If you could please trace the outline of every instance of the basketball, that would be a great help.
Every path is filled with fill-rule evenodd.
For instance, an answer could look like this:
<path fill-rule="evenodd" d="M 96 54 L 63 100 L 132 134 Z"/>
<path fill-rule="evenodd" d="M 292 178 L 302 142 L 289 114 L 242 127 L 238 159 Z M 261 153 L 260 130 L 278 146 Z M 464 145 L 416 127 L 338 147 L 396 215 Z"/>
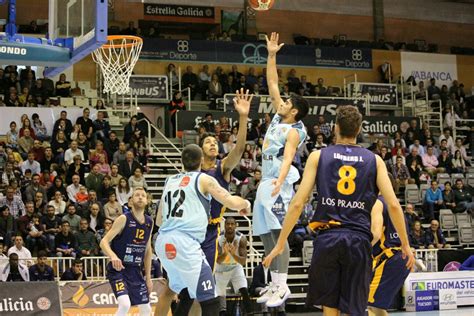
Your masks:
<path fill-rule="evenodd" d="M 253 9 L 257 11 L 266 11 L 270 9 L 273 5 L 274 4 L 274 0 L 248 0 L 249 4 L 252 8 Z"/>

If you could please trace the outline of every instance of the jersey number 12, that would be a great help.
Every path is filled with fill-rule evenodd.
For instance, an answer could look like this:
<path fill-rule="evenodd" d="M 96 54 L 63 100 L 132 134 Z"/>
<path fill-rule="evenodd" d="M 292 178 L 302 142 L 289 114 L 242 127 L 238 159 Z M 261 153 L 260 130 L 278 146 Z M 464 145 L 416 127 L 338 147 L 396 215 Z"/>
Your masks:
<path fill-rule="evenodd" d="M 176 190 L 172 194 L 170 190 L 165 197 L 165 201 L 168 205 L 168 209 L 167 220 L 170 216 L 173 217 L 182 217 L 183 215 L 183 209 L 179 209 L 184 202 L 185 200 L 185 192 L 182 190 Z M 177 197 L 178 199 L 175 204 L 174 202 L 174 208 L 173 205 L 172 200 L 175 200 Z M 179 199 L 178 197 L 179 194 Z"/>

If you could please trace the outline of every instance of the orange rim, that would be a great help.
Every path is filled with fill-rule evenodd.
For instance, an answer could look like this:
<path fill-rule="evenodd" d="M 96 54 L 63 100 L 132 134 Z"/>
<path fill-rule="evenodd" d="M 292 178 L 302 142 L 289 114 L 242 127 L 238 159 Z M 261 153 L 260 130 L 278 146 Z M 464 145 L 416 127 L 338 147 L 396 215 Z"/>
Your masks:
<path fill-rule="evenodd" d="M 122 48 L 120 47 L 126 48 L 130 48 L 134 47 L 143 42 L 142 38 L 136 36 L 126 35 L 109 35 L 111 36 L 107 36 L 108 44 L 105 44 L 101 47 L 106 49 L 113 48 Z M 123 42 L 115 44 L 112 42 L 119 40 L 124 40 L 131 41 L 133 42 L 121 43 Z"/>

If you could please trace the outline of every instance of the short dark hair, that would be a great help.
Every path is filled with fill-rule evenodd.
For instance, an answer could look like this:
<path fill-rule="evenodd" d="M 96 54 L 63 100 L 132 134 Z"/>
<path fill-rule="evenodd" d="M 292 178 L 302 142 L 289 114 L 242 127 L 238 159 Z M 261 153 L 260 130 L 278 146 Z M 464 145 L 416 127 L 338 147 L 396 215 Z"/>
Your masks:
<path fill-rule="evenodd" d="M 212 134 L 208 133 L 204 133 L 201 138 L 199 143 L 199 147 L 203 148 L 202 147 L 206 138 L 211 137 L 215 138 L 217 140 L 216 136 Z"/>
<path fill-rule="evenodd" d="M 81 259 L 76 259 L 73 261 L 73 265 L 76 265 L 81 264 L 82 266 L 83 263 Z"/>
<path fill-rule="evenodd" d="M 38 251 L 37 257 L 39 258 L 43 257 L 47 257 L 47 252 L 45 250 L 42 250 Z"/>
<path fill-rule="evenodd" d="M 291 95 L 290 100 L 292 105 L 292 109 L 297 109 L 298 113 L 296 114 L 295 119 L 296 121 L 300 121 L 302 119 L 308 114 L 309 110 L 309 104 L 307 100 L 301 96 L 297 95 Z"/>
<path fill-rule="evenodd" d="M 234 217 L 230 216 L 226 217 L 225 220 L 226 222 L 232 220 L 235 222 L 236 222 L 236 219 Z"/>
<path fill-rule="evenodd" d="M 358 108 L 352 105 L 345 105 L 337 108 L 336 113 L 336 123 L 339 127 L 339 132 L 342 137 L 348 137 L 353 138 L 357 137 L 362 121 L 362 115 L 359 111 Z"/>
<path fill-rule="evenodd" d="M 202 151 L 200 147 L 194 144 L 191 144 L 186 146 L 183 150 L 181 155 L 183 166 L 186 171 L 192 171 L 200 169 L 201 161 L 203 155 Z"/>

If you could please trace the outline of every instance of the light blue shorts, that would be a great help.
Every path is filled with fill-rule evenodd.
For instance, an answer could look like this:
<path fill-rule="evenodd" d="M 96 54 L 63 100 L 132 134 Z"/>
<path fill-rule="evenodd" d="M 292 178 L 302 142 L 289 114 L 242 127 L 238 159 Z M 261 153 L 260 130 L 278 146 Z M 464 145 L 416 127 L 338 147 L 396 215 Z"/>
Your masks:
<path fill-rule="evenodd" d="M 174 231 L 166 233 L 160 233 L 157 238 L 155 245 L 155 251 L 163 267 L 167 272 L 169 283 L 169 288 L 174 292 L 178 294 L 187 287 L 190 298 L 196 299 L 200 302 L 209 300 L 216 297 L 216 287 L 212 271 L 198 242 L 185 234 Z"/>
<path fill-rule="evenodd" d="M 282 224 L 289 206 L 290 201 L 294 194 L 293 185 L 285 182 L 281 187 L 279 194 L 273 197 L 271 196 L 274 186 L 272 183 L 273 179 L 268 179 L 261 182 L 258 187 L 253 209 L 253 234 L 257 236 L 268 233 L 272 230 L 277 230 L 282 228 Z"/>

